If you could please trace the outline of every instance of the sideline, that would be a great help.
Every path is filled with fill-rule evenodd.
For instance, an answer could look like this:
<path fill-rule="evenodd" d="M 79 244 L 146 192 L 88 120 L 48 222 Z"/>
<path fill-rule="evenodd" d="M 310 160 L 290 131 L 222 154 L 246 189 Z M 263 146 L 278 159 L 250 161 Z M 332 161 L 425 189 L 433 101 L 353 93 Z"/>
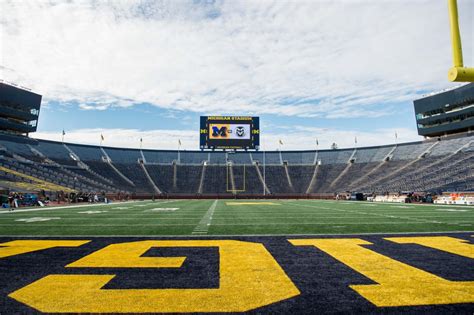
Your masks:
<path fill-rule="evenodd" d="M 137 203 L 149 202 L 151 203 L 153 201 L 148 201 L 142 200 L 144 201 L 132 201 L 118 202 L 114 202 L 106 204 L 105 203 L 91 204 L 78 205 L 58 206 L 48 206 L 35 208 L 21 209 L 16 209 L 13 211 L 6 210 L 0 211 L 0 214 L 4 214 L 9 213 L 11 214 L 24 212 L 43 211 L 61 209 L 65 209 L 84 208 L 89 207 L 112 206 L 116 206 L 124 204 Z M 157 204 L 166 203 L 175 201 L 179 201 L 177 200 L 173 200 L 169 201 L 159 202 L 154 202 Z"/>

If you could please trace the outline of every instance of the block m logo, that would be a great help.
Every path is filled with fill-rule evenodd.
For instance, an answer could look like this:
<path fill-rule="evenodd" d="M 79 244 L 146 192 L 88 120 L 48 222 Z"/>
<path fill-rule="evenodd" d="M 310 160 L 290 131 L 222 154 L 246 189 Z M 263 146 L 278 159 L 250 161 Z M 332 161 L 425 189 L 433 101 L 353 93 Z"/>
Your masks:
<path fill-rule="evenodd" d="M 227 138 L 228 134 L 227 131 L 227 127 L 225 126 L 212 126 L 212 137 L 215 138 L 219 137 L 226 138 Z"/>

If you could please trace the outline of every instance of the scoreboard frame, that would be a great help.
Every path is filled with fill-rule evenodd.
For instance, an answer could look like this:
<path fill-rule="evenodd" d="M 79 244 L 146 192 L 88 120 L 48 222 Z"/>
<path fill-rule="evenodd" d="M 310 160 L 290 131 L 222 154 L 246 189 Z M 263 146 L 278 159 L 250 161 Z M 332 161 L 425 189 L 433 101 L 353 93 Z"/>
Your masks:
<path fill-rule="evenodd" d="M 200 116 L 200 150 L 259 150 L 260 142 L 260 138 L 259 117 L 247 116 Z"/>

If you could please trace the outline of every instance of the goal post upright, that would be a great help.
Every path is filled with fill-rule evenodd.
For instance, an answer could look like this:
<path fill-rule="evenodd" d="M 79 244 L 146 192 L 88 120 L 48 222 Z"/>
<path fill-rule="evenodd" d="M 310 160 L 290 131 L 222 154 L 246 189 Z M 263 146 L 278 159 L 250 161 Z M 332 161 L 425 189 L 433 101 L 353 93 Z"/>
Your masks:
<path fill-rule="evenodd" d="M 242 189 L 237 189 L 235 186 L 233 189 L 231 184 L 229 189 L 229 181 L 231 181 L 229 171 L 230 173 L 230 169 L 231 165 L 229 164 L 227 164 L 226 169 L 226 188 L 227 192 L 230 192 L 234 194 L 235 194 L 247 191 L 246 190 L 246 165 L 244 164 L 242 165 L 243 169 L 242 178 Z M 235 173 L 234 175 L 234 186 L 235 184 Z"/>
<path fill-rule="evenodd" d="M 457 0 L 448 0 L 448 6 L 450 25 L 451 42 L 452 46 L 453 62 L 453 67 L 449 69 L 448 74 L 448 79 L 453 82 L 474 82 L 474 68 L 470 67 L 464 67 L 463 61 L 462 46 L 459 24 L 458 11 Z"/>

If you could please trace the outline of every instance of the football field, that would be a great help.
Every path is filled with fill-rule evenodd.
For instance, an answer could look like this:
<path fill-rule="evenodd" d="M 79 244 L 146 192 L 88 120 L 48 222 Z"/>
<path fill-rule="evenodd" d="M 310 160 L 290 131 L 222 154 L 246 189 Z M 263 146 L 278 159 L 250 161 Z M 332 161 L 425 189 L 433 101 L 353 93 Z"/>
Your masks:
<path fill-rule="evenodd" d="M 279 235 L 387 233 L 474 231 L 474 207 L 454 205 L 426 205 L 360 202 L 350 201 L 293 200 L 160 200 L 155 202 L 144 201 L 95 205 L 86 205 L 23 209 L 10 212 L 6 209 L 0 211 L 0 235 L 72 236 L 76 235 L 95 236 L 134 236 L 213 235 Z"/>
<path fill-rule="evenodd" d="M 364 202 L 309 200 L 159 200 L 116 203 L 99 205 L 77 205 L 0 211 L 0 314 L 70 313 L 208 313 L 298 314 L 347 313 L 472 314 L 474 310 L 474 274 L 472 262 L 474 258 L 474 208 L 469 206 L 445 205 L 384 204 Z"/>

